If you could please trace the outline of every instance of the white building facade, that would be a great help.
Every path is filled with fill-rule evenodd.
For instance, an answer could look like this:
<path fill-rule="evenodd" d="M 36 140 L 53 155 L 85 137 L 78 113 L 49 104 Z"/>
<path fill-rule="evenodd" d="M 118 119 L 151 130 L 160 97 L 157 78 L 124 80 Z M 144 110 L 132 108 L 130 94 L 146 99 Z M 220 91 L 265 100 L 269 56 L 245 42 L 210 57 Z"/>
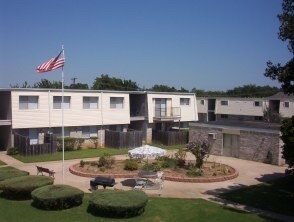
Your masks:
<path fill-rule="evenodd" d="M 167 124 L 172 127 L 179 122 L 186 123 L 198 120 L 196 101 L 196 94 L 186 93 L 166 93 L 144 92 L 110 91 L 82 90 L 64 90 L 63 99 L 63 119 L 62 116 L 62 94 L 61 90 L 55 89 L 23 89 L 0 89 L 0 97 L 2 104 L 0 111 L 0 149 L 4 150 L 13 145 L 13 132 L 30 137 L 31 144 L 40 143 L 40 134 L 50 131 L 61 137 L 61 128 L 63 122 L 65 136 L 83 138 L 97 137 L 99 146 L 104 146 L 104 134 L 105 130 L 111 130 L 125 132 L 128 130 L 139 130 L 144 132 L 144 142 L 152 143 L 152 130 L 156 124 Z"/>

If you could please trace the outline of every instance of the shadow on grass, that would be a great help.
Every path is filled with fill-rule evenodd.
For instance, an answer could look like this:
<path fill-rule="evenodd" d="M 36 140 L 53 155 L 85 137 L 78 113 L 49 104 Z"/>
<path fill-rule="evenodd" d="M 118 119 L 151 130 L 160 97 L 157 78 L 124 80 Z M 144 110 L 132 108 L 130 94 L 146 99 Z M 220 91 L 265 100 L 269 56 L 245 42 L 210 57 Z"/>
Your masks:
<path fill-rule="evenodd" d="M 284 173 L 272 173 L 270 174 L 264 174 L 260 177 L 259 178 L 255 178 L 257 181 L 262 182 L 267 182 L 275 180 L 286 176 Z"/>
<path fill-rule="evenodd" d="M 236 184 L 222 188 L 219 188 L 211 190 L 209 190 L 203 193 L 204 194 L 210 195 L 214 195 L 215 196 L 220 194 L 229 192 L 243 188 L 249 187 L 247 185 L 239 184 Z"/>

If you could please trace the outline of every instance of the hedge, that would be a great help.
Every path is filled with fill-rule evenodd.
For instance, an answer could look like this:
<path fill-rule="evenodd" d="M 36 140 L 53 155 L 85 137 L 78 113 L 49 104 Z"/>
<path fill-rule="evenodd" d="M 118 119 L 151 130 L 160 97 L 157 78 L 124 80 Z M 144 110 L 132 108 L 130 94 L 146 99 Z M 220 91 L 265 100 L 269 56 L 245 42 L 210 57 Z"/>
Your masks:
<path fill-rule="evenodd" d="M 66 185 L 49 185 L 47 186 L 41 187 L 36 189 L 31 193 L 33 201 L 33 206 L 43 209 L 48 210 L 56 210 L 67 209 L 82 204 L 83 197 L 84 195 L 83 191 L 80 190 L 76 188 Z"/>
<path fill-rule="evenodd" d="M 141 215 L 144 212 L 148 199 L 147 195 L 143 191 L 135 190 L 126 191 L 120 190 L 97 190 L 91 194 L 89 202 L 89 211 L 95 215 L 108 217 L 125 218 Z"/>
<path fill-rule="evenodd" d="M 53 178 L 45 176 L 21 176 L 19 177 L 11 178 L 0 182 L 0 190 L 2 190 L 5 197 L 9 199 L 27 199 L 31 198 L 31 193 L 34 189 L 47 185 L 53 184 Z"/>
<path fill-rule="evenodd" d="M 24 171 L 8 166 L 6 167 L 1 167 L 0 170 L 0 181 L 1 181 L 12 178 L 22 176 L 29 175 L 29 172 Z"/>

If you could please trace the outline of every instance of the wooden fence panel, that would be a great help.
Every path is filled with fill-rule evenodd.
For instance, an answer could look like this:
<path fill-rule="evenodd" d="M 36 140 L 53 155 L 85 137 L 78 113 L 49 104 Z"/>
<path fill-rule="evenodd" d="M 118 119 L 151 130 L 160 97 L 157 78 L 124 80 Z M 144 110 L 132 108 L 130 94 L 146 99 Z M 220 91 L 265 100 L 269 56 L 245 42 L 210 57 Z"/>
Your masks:
<path fill-rule="evenodd" d="M 106 132 L 105 130 L 105 145 L 106 147 L 121 148 L 131 148 L 138 147 L 142 145 L 143 133 L 142 131 L 137 131 L 121 132 L 111 131 L 107 130 Z"/>
<path fill-rule="evenodd" d="M 29 156 L 33 156 L 47 154 L 51 154 L 57 152 L 56 137 L 54 134 L 45 134 L 44 142 L 46 143 L 42 144 L 34 144 L 30 145 L 30 141 L 29 137 L 23 136 L 18 134 L 14 134 L 14 146 L 17 147 L 18 151 L 20 155 Z"/>
<path fill-rule="evenodd" d="M 159 131 L 153 130 L 152 133 L 152 141 L 155 142 L 160 143 L 164 145 L 170 145 L 187 144 L 188 142 L 189 132 L 185 131 Z"/>

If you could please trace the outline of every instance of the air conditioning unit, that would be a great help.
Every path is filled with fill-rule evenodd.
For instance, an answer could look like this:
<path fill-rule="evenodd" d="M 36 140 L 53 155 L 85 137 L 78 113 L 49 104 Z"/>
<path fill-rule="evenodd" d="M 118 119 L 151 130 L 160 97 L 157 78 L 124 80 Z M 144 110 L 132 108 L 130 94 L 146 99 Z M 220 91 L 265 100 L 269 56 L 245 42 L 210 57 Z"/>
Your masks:
<path fill-rule="evenodd" d="M 215 140 L 216 139 L 216 135 L 218 134 L 214 133 L 208 133 L 208 137 L 211 139 Z"/>

